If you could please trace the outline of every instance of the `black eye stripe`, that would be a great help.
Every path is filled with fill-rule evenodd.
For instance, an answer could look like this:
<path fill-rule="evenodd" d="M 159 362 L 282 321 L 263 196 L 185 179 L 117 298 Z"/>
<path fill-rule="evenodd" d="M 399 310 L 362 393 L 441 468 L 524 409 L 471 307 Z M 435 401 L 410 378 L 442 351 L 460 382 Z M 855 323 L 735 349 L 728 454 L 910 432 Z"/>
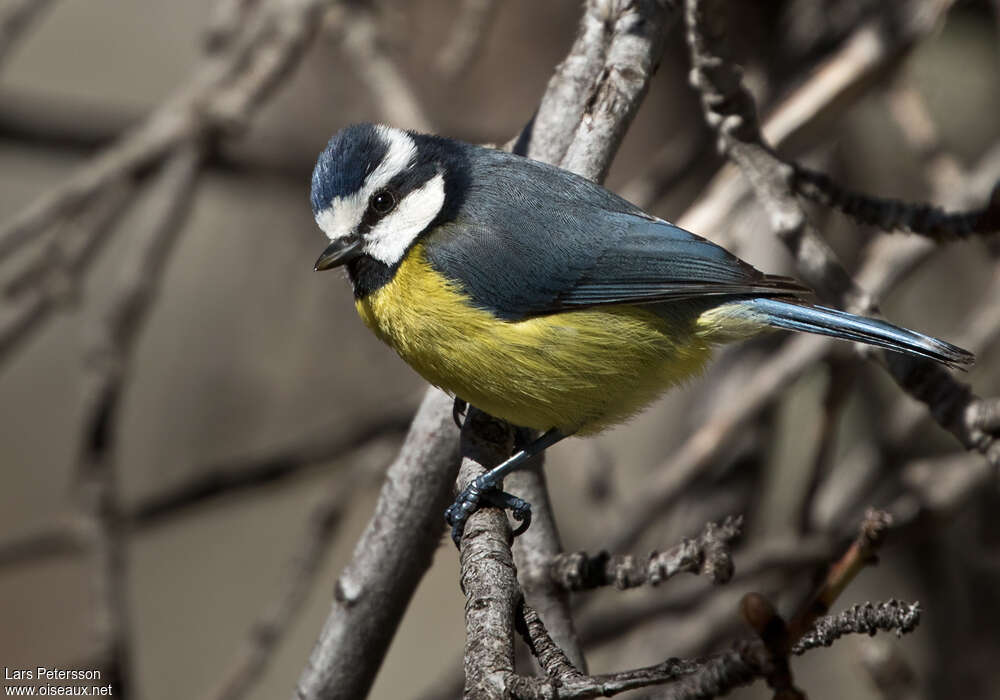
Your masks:
<path fill-rule="evenodd" d="M 370 195 L 365 213 L 362 220 L 361 229 L 362 234 L 366 233 L 383 218 L 398 208 L 403 199 L 413 191 L 420 188 L 439 172 L 437 164 L 429 163 L 419 164 L 405 169 L 394 177 L 385 185 Z M 375 200 L 381 195 L 387 195 L 391 197 L 391 206 L 387 207 L 389 199 L 382 203 Z"/>

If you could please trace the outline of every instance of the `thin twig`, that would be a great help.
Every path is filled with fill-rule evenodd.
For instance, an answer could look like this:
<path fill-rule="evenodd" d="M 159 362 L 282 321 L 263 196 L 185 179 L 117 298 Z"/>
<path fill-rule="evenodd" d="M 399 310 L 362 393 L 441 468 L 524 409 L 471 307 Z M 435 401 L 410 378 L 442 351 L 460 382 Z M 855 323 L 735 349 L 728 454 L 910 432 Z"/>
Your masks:
<path fill-rule="evenodd" d="M 832 645 L 834 641 L 848 634 L 864 634 L 873 635 L 878 631 L 894 631 L 898 636 L 912 631 L 919 624 L 921 611 L 918 603 L 904 603 L 893 599 L 877 604 L 869 603 L 859 604 L 837 614 L 822 617 L 814 621 L 810 629 L 791 647 L 791 654 L 800 655 L 813 648 Z"/>
<path fill-rule="evenodd" d="M 931 34 L 950 5 L 950 0 L 911 0 L 899 5 L 894 5 L 858 27 L 833 54 L 818 66 L 804 83 L 788 95 L 768 116 L 761 129 L 766 142 L 794 156 L 812 148 L 827 133 L 826 126 L 840 118 L 889 72 L 894 69 L 909 50 Z M 750 194 L 750 185 L 735 166 L 727 166 L 713 179 L 699 199 L 678 222 L 683 227 L 710 237 L 728 247 L 734 247 L 742 227 L 730 226 L 732 213 L 739 203 Z"/>
<path fill-rule="evenodd" d="M 882 198 L 850 190 L 838 184 L 826 174 L 795 164 L 790 186 L 799 194 L 821 205 L 839 210 L 859 224 L 890 232 L 903 231 L 922 235 L 940 244 L 1000 232 L 1000 182 L 996 187 L 989 201 L 982 207 L 966 211 L 949 211 L 931 204 L 907 202 L 889 198 Z"/>
<path fill-rule="evenodd" d="M 328 493 L 314 508 L 308 519 L 306 534 L 297 554 L 293 557 L 278 597 L 260 616 L 253 625 L 242 649 L 224 674 L 216 691 L 207 696 L 213 700 L 238 700 L 246 696 L 266 669 L 275 649 L 295 621 L 305 602 L 315 578 L 321 569 L 327 552 L 354 494 L 357 478 L 346 480 L 338 477 L 335 489 L 333 483 L 328 485 Z"/>
<path fill-rule="evenodd" d="M 21 536 L 15 536 L 0 543 L 0 568 L 21 565 L 41 559 L 79 553 L 85 549 L 84 535 L 70 523 L 66 523 Z"/>
<path fill-rule="evenodd" d="M 556 555 L 548 564 L 549 576 L 555 583 L 566 590 L 579 591 L 612 585 L 619 589 L 633 588 L 647 584 L 656 586 L 681 573 L 703 574 L 718 584 L 725 583 L 732 577 L 733 567 L 730 548 L 732 543 L 740 534 L 742 527 L 742 518 L 727 518 L 721 526 L 710 522 L 696 539 L 688 539 L 662 553 L 653 551 L 645 560 L 628 555 L 613 555 L 603 552 L 591 557 L 582 552 Z"/>
<path fill-rule="evenodd" d="M 620 508 L 630 516 L 607 535 L 607 551 L 625 551 L 632 548 L 650 521 L 670 507 L 699 473 L 729 445 L 729 436 L 753 418 L 761 410 L 775 401 L 779 388 L 786 385 L 811 367 L 830 350 L 832 342 L 818 337 L 801 335 L 788 339 L 781 349 L 755 370 L 752 380 L 734 400 L 721 407 L 712 419 L 697 429 L 670 458 L 668 462 L 643 480 L 642 489 Z"/>
<path fill-rule="evenodd" d="M 268 0 L 246 32 L 228 51 L 205 60 L 190 83 L 165 102 L 140 126 L 117 143 L 107 148 L 62 184 L 54 187 L 0 226 L 0 258 L 4 257 L 61 217 L 80 209 L 98 192 L 110 184 L 164 158 L 182 143 L 241 129 L 255 110 L 297 64 L 297 59 L 314 32 L 319 14 L 326 0 Z"/>
<path fill-rule="evenodd" d="M 21 266 L 7 277 L 2 284 L 3 294 L 13 308 L 12 314 L 0 328 L 0 364 L 37 331 L 53 312 L 71 305 L 77 301 L 84 276 L 134 200 L 137 184 L 131 181 L 120 183 L 113 183 L 81 213 L 66 220 L 50 239 L 43 244 L 37 254 L 22 261 Z"/>
<path fill-rule="evenodd" d="M 876 553 L 881 546 L 892 523 L 892 517 L 886 512 L 870 509 L 865 515 L 857 536 L 847 551 L 829 570 L 824 580 L 809 600 L 789 623 L 788 628 L 789 638 L 793 644 L 802 637 L 806 630 L 811 629 L 815 621 L 820 617 L 827 614 L 833 604 L 847 586 L 863 568 L 877 562 Z"/>
<path fill-rule="evenodd" d="M 147 313 L 156 296 L 167 259 L 192 203 L 202 150 L 198 144 L 189 144 L 170 158 L 153 186 L 155 211 L 149 213 L 147 227 L 133 232 L 131 251 L 120 267 L 118 280 L 97 324 L 88 338 L 84 350 L 85 366 L 81 433 L 78 448 L 75 491 L 91 561 L 94 589 L 95 659 L 117 696 L 128 697 L 131 692 L 124 527 L 118 505 L 116 461 L 118 412 L 136 341 Z"/>
<path fill-rule="evenodd" d="M 577 669 L 586 672 L 587 664 L 574 626 L 568 589 L 558 586 L 551 577 L 544 575 L 546 564 L 562 552 L 562 545 L 549 498 L 543 460 L 541 455 L 525 468 L 509 476 L 505 482 L 512 491 L 532 504 L 533 515 L 531 527 L 515 540 L 513 553 L 520 585 L 529 604 L 533 605 L 546 621 L 549 632 L 563 652 Z"/>
<path fill-rule="evenodd" d="M 644 598 L 625 598 L 616 602 L 612 610 L 591 612 L 581 617 L 579 625 L 580 635 L 587 647 L 605 644 L 644 623 L 654 623 L 669 615 L 691 613 L 692 628 L 714 636 L 714 626 L 708 623 L 714 616 L 705 614 L 703 603 L 708 599 L 729 596 L 733 599 L 721 604 L 721 614 L 730 624 L 742 590 L 751 585 L 759 589 L 765 580 L 774 581 L 777 574 L 782 582 L 802 572 L 829 561 L 833 552 L 830 539 L 824 536 L 766 541 L 735 554 L 736 565 L 732 582 L 722 589 L 707 587 L 700 581 L 677 581 L 661 594 Z M 685 638 L 685 648 L 698 650 L 703 645 Z M 678 624 L 672 624 L 675 629 L 683 628 Z"/>
<path fill-rule="evenodd" d="M 249 458 L 234 459 L 196 469 L 191 479 L 155 492 L 128 511 L 127 518 L 134 527 L 154 525 L 181 512 L 209 501 L 247 490 L 255 489 L 299 474 L 306 469 L 345 456 L 375 441 L 403 437 L 413 412 L 393 411 L 364 422 L 351 431 L 325 430 L 318 437 L 295 442 L 287 447 Z"/>
<path fill-rule="evenodd" d="M 753 98 L 742 84 L 739 70 L 720 55 L 719 46 L 725 14 L 721 6 L 708 0 L 687 0 L 688 39 L 695 68 L 691 78 L 701 94 L 707 121 L 717 129 L 727 156 L 739 166 L 751 183 L 761 202 L 770 213 L 772 228 L 794 255 L 799 273 L 825 298 L 852 311 L 871 314 L 876 311 L 873 298 L 858 287 L 810 223 L 791 190 L 792 168 L 776 156 L 761 140 Z M 868 352 L 868 356 L 881 357 L 890 374 L 904 391 L 926 404 L 937 422 L 956 437 L 966 448 L 979 450 L 994 467 L 1000 465 L 1000 442 L 993 433 L 985 434 L 968 423 L 967 416 L 981 400 L 965 385 L 955 380 L 945 369 L 930 361 L 884 352 L 876 354 Z"/>

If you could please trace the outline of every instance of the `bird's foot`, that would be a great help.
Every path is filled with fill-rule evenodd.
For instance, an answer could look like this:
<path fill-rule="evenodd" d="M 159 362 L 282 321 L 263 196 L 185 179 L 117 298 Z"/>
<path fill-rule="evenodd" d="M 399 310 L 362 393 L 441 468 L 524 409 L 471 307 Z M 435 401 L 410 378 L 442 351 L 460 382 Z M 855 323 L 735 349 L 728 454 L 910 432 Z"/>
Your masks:
<path fill-rule="evenodd" d="M 472 482 L 460 493 L 454 502 L 445 512 L 445 519 L 451 527 L 451 534 L 455 545 L 459 546 L 466 522 L 472 514 L 484 506 L 492 506 L 511 511 L 513 517 L 520 523 L 512 533 L 515 537 L 527 530 L 531 521 L 531 507 L 528 502 L 503 491 L 483 475 Z"/>

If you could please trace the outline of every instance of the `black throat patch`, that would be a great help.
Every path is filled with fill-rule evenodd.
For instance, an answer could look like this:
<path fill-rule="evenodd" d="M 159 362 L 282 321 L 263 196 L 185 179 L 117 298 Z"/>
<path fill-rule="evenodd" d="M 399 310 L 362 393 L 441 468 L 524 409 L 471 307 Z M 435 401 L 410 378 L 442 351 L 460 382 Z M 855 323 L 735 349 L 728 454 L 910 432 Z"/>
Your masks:
<path fill-rule="evenodd" d="M 433 136 L 408 132 L 417 144 L 419 154 L 417 163 L 397 175 L 385 186 L 401 200 L 412 191 L 422 186 L 439 173 L 443 176 L 445 189 L 444 205 L 439 213 L 420 234 L 416 236 L 398 262 L 390 265 L 364 254 L 346 265 L 356 300 L 364 298 L 391 281 L 401 263 L 410 253 L 414 245 L 442 225 L 455 220 L 465 199 L 465 193 L 469 187 L 468 162 L 460 143 Z M 363 221 L 358 232 L 363 236 L 370 230 L 372 222 Z"/>
<path fill-rule="evenodd" d="M 392 279 L 399 265 L 390 266 L 366 254 L 353 260 L 347 264 L 347 270 L 353 289 L 355 299 L 361 299 L 378 290 Z"/>

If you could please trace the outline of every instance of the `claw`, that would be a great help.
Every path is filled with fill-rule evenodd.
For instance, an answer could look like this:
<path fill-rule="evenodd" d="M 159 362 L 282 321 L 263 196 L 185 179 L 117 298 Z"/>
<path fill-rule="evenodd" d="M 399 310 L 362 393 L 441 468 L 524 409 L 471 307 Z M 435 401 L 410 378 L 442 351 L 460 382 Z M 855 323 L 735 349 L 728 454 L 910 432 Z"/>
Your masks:
<path fill-rule="evenodd" d="M 523 465 L 527 460 L 563 439 L 567 434 L 556 428 L 552 428 L 533 440 L 505 461 L 477 478 L 459 494 L 455 501 L 445 512 L 445 519 L 450 526 L 453 541 L 459 546 L 465 523 L 470 515 L 479 508 L 481 500 L 506 510 L 511 510 L 514 518 L 521 523 L 514 532 L 515 536 L 524 532 L 531 523 L 531 506 L 525 501 L 502 491 L 502 483 L 506 475 Z M 467 406 L 466 401 L 456 398 L 453 410 L 453 416 L 456 420 L 461 411 Z M 531 433 L 523 432 L 522 437 L 526 439 Z"/>
<path fill-rule="evenodd" d="M 531 523 L 532 515 L 530 504 L 523 501 L 524 507 L 520 509 L 513 509 L 512 514 L 513 518 L 521 523 L 513 530 L 512 536 L 517 537 L 524 533 L 529 527 Z"/>
<path fill-rule="evenodd" d="M 467 519 L 483 505 L 489 505 L 511 511 L 512 517 L 519 522 L 513 533 L 515 537 L 526 531 L 531 521 L 531 505 L 524 500 L 489 485 L 483 486 L 478 478 L 458 495 L 455 501 L 445 512 L 445 519 L 451 527 L 451 535 L 456 547 L 460 546 L 461 539 Z"/>

